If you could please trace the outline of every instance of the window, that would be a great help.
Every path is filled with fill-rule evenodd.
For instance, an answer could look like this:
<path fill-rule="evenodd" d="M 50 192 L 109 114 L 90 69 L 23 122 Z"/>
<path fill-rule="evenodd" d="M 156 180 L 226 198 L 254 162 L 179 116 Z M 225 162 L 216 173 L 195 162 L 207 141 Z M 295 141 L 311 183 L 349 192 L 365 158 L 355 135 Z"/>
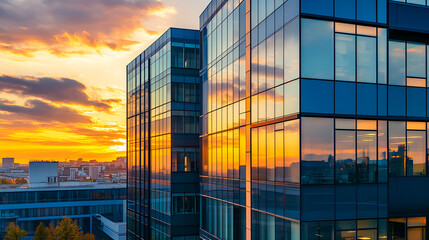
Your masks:
<path fill-rule="evenodd" d="M 335 17 L 351 19 L 355 19 L 355 10 L 356 0 L 335 0 Z"/>
<path fill-rule="evenodd" d="M 407 133 L 407 162 L 406 166 L 407 170 L 407 176 L 424 176 L 426 173 L 426 133 L 425 129 L 419 131 L 415 130 L 408 130 Z"/>
<path fill-rule="evenodd" d="M 336 61 L 335 72 L 336 80 L 355 81 L 355 66 L 356 68 L 355 59 L 356 59 L 355 54 L 355 36 L 337 33 L 336 38 L 335 45 L 336 43 L 335 52 Z"/>
<path fill-rule="evenodd" d="M 389 219 L 389 227 L 390 235 L 392 239 L 405 239 L 422 240 L 426 239 L 426 217 L 415 217 L 411 218 L 393 218 Z"/>
<path fill-rule="evenodd" d="M 299 89 L 299 83 L 301 83 L 297 80 L 293 81 L 284 85 L 284 115 L 288 115 L 296 113 L 300 112 L 299 111 L 299 107 L 300 101 L 299 94 L 300 96 Z"/>
<path fill-rule="evenodd" d="M 198 209 L 197 207 L 199 204 L 197 202 L 199 198 L 197 195 L 193 194 L 173 194 L 173 214 L 193 214 L 198 213 Z"/>
<path fill-rule="evenodd" d="M 302 48 L 301 52 L 302 56 L 302 76 L 305 78 L 328 79 L 333 79 L 333 73 L 334 57 L 333 53 L 334 45 L 333 26 L 333 22 L 308 19 L 302 19 Z M 311 1 L 314 2 L 321 2 L 319 1 Z"/>
<path fill-rule="evenodd" d="M 373 0 L 357 0 L 357 20 L 368 21 L 375 22 L 376 20 L 376 5 L 377 1 Z"/>
<path fill-rule="evenodd" d="M 299 132 L 300 134 L 299 127 L 299 120 L 291 120 L 293 121 L 288 121 L 284 123 L 284 166 L 285 172 L 284 174 L 286 182 L 299 182 L 299 162 L 299 158 L 300 154 L 299 151 L 300 147 L 299 146 L 300 139 Z"/>
<path fill-rule="evenodd" d="M 318 14 L 316 15 L 332 16 L 333 14 L 333 0 L 302 0 L 301 3 L 301 10 L 303 13 Z"/>
<path fill-rule="evenodd" d="M 390 121 L 389 124 L 389 168 L 390 176 L 405 176 L 405 171 L 406 167 L 405 162 L 406 155 L 405 126 L 405 122 L 395 121 Z"/>
<path fill-rule="evenodd" d="M 426 78 L 426 46 L 425 44 L 408 42 L 407 45 L 407 76 L 409 77 L 422 78 Z"/>
<path fill-rule="evenodd" d="M 387 166 L 388 162 L 388 158 L 387 133 L 387 121 L 378 121 L 378 182 L 381 183 L 386 183 L 387 181 L 388 171 Z"/>
<path fill-rule="evenodd" d="M 320 236 L 327 236 L 328 239 L 332 237 L 329 236 L 333 236 L 334 230 L 334 222 L 332 221 L 321 221 L 317 222 L 303 222 L 302 224 L 302 228 L 301 232 L 302 236 L 302 239 L 309 240 L 320 240 Z"/>
<path fill-rule="evenodd" d="M 429 2 L 426 3 L 426 0 L 392 0 L 398 2 L 402 2 L 412 4 L 425 5 L 429 5 Z"/>
<path fill-rule="evenodd" d="M 356 152 L 355 147 L 356 143 L 355 142 L 355 131 L 337 130 L 335 138 L 336 144 L 336 152 L 335 156 L 336 160 L 335 164 L 336 174 L 335 178 L 337 183 L 343 184 L 346 183 L 354 183 L 356 178 L 356 160 L 355 156 Z"/>
<path fill-rule="evenodd" d="M 358 36 L 357 39 L 357 78 L 358 82 L 376 83 L 377 76 L 376 65 L 377 60 L 376 59 L 376 38 L 370 37 Z"/>
<path fill-rule="evenodd" d="M 389 43 L 389 84 L 394 85 L 405 85 L 405 45 L 403 42 L 391 41 Z"/>
<path fill-rule="evenodd" d="M 184 64 L 183 59 L 183 47 L 175 46 L 173 45 L 178 43 L 172 43 L 171 51 L 172 57 L 172 67 L 174 67 L 183 68 Z"/>
<path fill-rule="evenodd" d="M 357 86 L 357 114 L 360 115 L 377 115 L 377 86 L 373 84 L 364 84 L 358 83 Z"/>
<path fill-rule="evenodd" d="M 375 183 L 376 179 L 377 161 L 377 131 L 357 131 L 357 179 L 358 183 Z"/>
<path fill-rule="evenodd" d="M 406 91 L 405 87 L 397 86 L 389 86 L 388 89 L 389 92 L 388 97 L 388 114 L 391 116 L 404 116 L 406 113 L 406 105 L 405 107 L 406 100 L 405 95 Z"/>
<path fill-rule="evenodd" d="M 301 184 L 332 184 L 334 181 L 334 138 L 333 119 L 323 118 L 306 118 L 302 118 L 302 143 L 301 180 Z"/>
<path fill-rule="evenodd" d="M 290 81 L 299 77 L 299 45 L 300 47 L 299 40 L 299 19 L 295 19 L 289 23 L 284 26 L 284 54 L 279 54 L 280 56 L 284 56 L 284 81 Z M 286 3 L 292 2 L 291 0 Z"/>
<path fill-rule="evenodd" d="M 387 82 L 387 30 L 379 27 L 378 32 L 378 40 L 377 38 L 378 44 L 378 83 L 381 84 L 386 84 Z"/>
<path fill-rule="evenodd" d="M 301 105 L 302 103 L 301 112 L 326 113 L 334 113 L 334 82 L 326 81 L 311 80 L 301 79 Z"/>
<path fill-rule="evenodd" d="M 356 84 L 354 83 L 342 82 L 335 82 L 335 113 L 340 114 L 355 114 L 356 112 Z"/>

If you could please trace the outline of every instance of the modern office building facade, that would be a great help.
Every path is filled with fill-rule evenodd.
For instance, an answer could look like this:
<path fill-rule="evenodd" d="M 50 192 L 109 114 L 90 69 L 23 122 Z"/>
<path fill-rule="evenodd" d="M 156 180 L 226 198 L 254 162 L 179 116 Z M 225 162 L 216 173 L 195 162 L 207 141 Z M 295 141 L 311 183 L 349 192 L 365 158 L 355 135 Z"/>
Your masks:
<path fill-rule="evenodd" d="M 125 222 L 126 194 L 126 184 L 73 183 L 71 186 L 69 183 L 64 183 L 45 187 L 29 187 L 25 185 L 18 187 L 9 186 L 0 188 L 0 238 L 4 239 L 6 227 L 12 222 L 28 232 L 28 236 L 33 236 L 38 225 L 43 222 L 45 226 L 51 225 L 56 226 L 64 216 L 70 218 L 77 223 L 81 230 L 87 233 L 92 233 L 94 229 L 92 218 L 97 215 L 101 215 L 113 222 Z"/>
<path fill-rule="evenodd" d="M 202 68 L 200 74 L 202 81 L 202 127 L 201 140 L 202 156 L 201 179 L 201 239 L 291 239 L 296 240 L 347 239 L 389 239 L 414 240 L 427 239 L 426 219 L 429 214 L 429 179 L 427 175 L 428 119 L 427 85 L 429 17 L 429 9 L 425 0 L 390 1 L 385 0 L 213 0 L 200 16 Z"/>
<path fill-rule="evenodd" d="M 127 96 L 128 185 L 127 239 L 199 239 L 199 190 L 198 179 L 199 145 L 200 85 L 199 75 L 200 61 L 199 31 L 171 28 L 136 58 L 127 67 Z"/>

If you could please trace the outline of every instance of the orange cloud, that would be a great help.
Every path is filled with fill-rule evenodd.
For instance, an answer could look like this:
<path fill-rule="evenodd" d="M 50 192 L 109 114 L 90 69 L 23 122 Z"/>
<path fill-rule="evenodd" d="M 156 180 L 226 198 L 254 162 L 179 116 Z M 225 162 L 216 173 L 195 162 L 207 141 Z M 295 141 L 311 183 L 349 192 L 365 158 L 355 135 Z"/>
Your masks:
<path fill-rule="evenodd" d="M 31 57 L 35 52 L 46 51 L 58 56 L 77 55 L 99 53 L 106 48 L 115 51 L 123 51 L 140 42 L 132 40 L 132 35 L 138 31 L 142 31 L 149 35 L 159 34 L 145 26 L 145 21 L 157 17 L 164 17 L 175 13 L 175 9 L 164 5 L 160 0 L 90 0 L 35 0 L 33 1 L 0 1 L 0 20 L 3 24 L 0 28 L 0 50 L 15 54 Z"/>

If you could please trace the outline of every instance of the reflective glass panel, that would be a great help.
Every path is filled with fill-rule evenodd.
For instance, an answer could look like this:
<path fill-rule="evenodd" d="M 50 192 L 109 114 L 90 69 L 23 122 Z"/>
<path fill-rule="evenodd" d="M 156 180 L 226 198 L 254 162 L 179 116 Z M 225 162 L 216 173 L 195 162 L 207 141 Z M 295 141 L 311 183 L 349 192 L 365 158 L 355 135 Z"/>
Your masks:
<path fill-rule="evenodd" d="M 357 20 L 368 21 L 375 22 L 376 20 L 376 2 L 378 1 L 370 0 L 357 0 Z"/>
<path fill-rule="evenodd" d="M 405 130 L 405 122 L 397 121 L 390 121 L 389 124 L 389 170 L 390 176 L 405 176 L 405 172 L 406 164 L 405 166 L 406 153 Z"/>
<path fill-rule="evenodd" d="M 301 11 L 305 13 L 318 14 L 316 15 L 332 16 L 333 14 L 333 0 L 301 0 Z"/>
<path fill-rule="evenodd" d="M 335 0 L 335 17 L 351 19 L 355 19 L 355 14 L 356 4 L 355 0 Z"/>
<path fill-rule="evenodd" d="M 394 85 L 405 85 L 405 44 L 404 42 L 390 41 L 389 44 L 389 84 Z"/>
<path fill-rule="evenodd" d="M 375 183 L 376 178 L 377 160 L 377 131 L 358 131 L 357 134 L 357 177 L 358 183 Z"/>
<path fill-rule="evenodd" d="M 301 183 L 306 184 L 329 183 L 333 183 L 334 177 L 334 157 L 333 142 L 334 140 L 333 119 L 325 118 L 302 118 L 302 159 L 301 163 L 302 165 L 301 169 L 302 173 L 301 179 Z"/>
<path fill-rule="evenodd" d="M 426 174 L 426 131 L 407 131 L 407 176 L 422 176 Z"/>
<path fill-rule="evenodd" d="M 299 182 L 299 153 L 299 139 L 300 141 L 299 132 L 299 120 L 291 120 L 293 121 L 288 121 L 284 123 L 284 164 L 285 174 L 284 172 L 285 181 L 290 182 Z"/>
<path fill-rule="evenodd" d="M 376 52 L 376 38 L 359 36 L 357 38 L 357 81 L 360 82 L 376 83 L 377 72 L 376 69 L 377 65 Z"/>
<path fill-rule="evenodd" d="M 355 63 L 356 59 L 355 54 L 355 36 L 351 35 L 336 33 L 335 50 L 335 76 L 336 80 L 355 81 L 355 68 L 356 64 Z"/>
<path fill-rule="evenodd" d="M 408 42 L 407 45 L 407 76 L 411 77 L 415 77 L 426 78 L 426 63 L 425 65 L 426 57 L 426 46 L 425 44 L 413 43 Z"/>
<path fill-rule="evenodd" d="M 327 79 L 332 80 L 333 76 L 334 55 L 333 54 L 334 43 L 333 34 L 333 22 L 308 19 L 302 19 L 302 52 L 301 50 L 302 58 L 302 76 L 306 78 Z"/>
<path fill-rule="evenodd" d="M 336 183 L 354 183 L 356 178 L 356 162 L 355 153 L 356 155 L 355 146 L 355 131 L 349 131 L 337 130 L 335 139 L 336 143 L 336 162 L 335 166 L 336 172 Z"/>

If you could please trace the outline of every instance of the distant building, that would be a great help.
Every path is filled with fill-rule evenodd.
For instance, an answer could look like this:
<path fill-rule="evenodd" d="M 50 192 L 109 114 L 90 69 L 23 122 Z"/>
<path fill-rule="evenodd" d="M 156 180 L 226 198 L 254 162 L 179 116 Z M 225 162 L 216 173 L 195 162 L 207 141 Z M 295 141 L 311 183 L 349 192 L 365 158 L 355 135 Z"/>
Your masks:
<path fill-rule="evenodd" d="M 77 168 L 70 168 L 70 180 L 75 180 L 78 175 L 79 169 Z"/>
<path fill-rule="evenodd" d="M 11 168 L 15 167 L 14 158 L 2 158 L 2 168 Z"/>
<path fill-rule="evenodd" d="M 102 167 L 100 166 L 89 166 L 89 177 L 93 179 L 96 179 L 100 177 L 100 175 Z"/>
<path fill-rule="evenodd" d="M 53 187 L 28 187 L 25 185 L 15 188 L 0 188 L 0 239 L 3 239 L 5 235 L 5 229 L 11 222 L 15 222 L 20 228 L 27 231 L 30 237 L 34 235 L 35 230 L 42 221 L 46 227 L 53 223 L 55 227 L 64 216 L 70 218 L 78 224 L 82 231 L 93 233 L 95 226 L 92 218 L 97 215 L 101 215 L 112 222 L 120 223 L 125 221 L 126 195 L 126 184 L 111 184 L 68 182 L 63 182 Z"/>
<path fill-rule="evenodd" d="M 50 186 L 50 185 L 58 183 L 58 162 L 43 162 L 37 161 L 35 162 L 30 162 L 29 165 L 29 186 L 32 187 L 41 186 L 39 187 L 46 186 Z"/>
<path fill-rule="evenodd" d="M 127 162 L 127 158 L 125 157 L 118 157 L 115 162 L 115 167 L 122 169 L 125 169 L 126 167 Z"/>

